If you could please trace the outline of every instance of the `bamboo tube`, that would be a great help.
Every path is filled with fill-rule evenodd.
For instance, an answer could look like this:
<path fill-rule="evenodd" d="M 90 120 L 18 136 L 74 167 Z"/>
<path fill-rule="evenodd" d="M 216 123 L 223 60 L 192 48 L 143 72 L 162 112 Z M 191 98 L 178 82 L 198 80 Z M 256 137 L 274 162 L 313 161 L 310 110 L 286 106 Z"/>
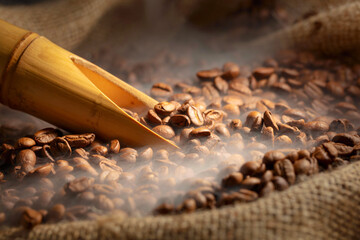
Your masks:
<path fill-rule="evenodd" d="M 121 109 L 122 107 L 141 114 L 145 113 L 149 108 L 153 108 L 157 101 L 93 64 L 63 49 L 41 36 L 19 28 L 0 20 L 0 74 L 1 78 L 0 85 L 0 102 L 12 108 L 28 113 L 64 129 L 74 132 L 93 132 L 105 140 L 118 139 L 130 146 L 139 146 L 161 144 L 178 148 L 175 144 L 165 139 L 138 122 Z"/>

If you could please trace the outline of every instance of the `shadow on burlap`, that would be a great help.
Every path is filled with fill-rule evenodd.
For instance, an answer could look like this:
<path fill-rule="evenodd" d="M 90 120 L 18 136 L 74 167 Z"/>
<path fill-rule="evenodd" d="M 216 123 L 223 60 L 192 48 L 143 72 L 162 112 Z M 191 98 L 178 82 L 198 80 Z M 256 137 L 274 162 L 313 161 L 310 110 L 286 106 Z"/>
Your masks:
<path fill-rule="evenodd" d="M 360 239 L 360 163 L 353 163 L 340 169 L 331 172 L 319 174 L 281 193 L 275 193 L 268 197 L 249 204 L 241 204 L 220 209 L 180 215 L 139 218 L 126 218 L 121 215 L 103 217 L 96 221 L 84 221 L 37 226 L 29 233 L 20 228 L 4 229 L 0 231 L 0 239 L 140 239 L 292 239 Z M 360 1 L 348 1 L 332 5 L 335 1 L 326 1 L 326 7 L 316 1 L 312 6 L 304 9 L 309 10 L 316 8 L 319 13 L 255 42 L 256 46 L 262 45 L 273 46 L 273 50 L 295 46 L 332 55 L 348 53 L 354 56 L 358 55 L 360 48 Z M 48 37 L 55 42 L 66 48 L 72 48 L 81 42 L 104 13 L 119 2 L 114 0 L 89 0 L 83 1 L 67 0 L 39 4 L 31 7 L 6 6 L 0 8 L 0 16 L 8 21 L 33 30 Z M 59 13 L 58 8 L 66 6 L 71 2 L 76 5 L 76 9 Z M 55 14 L 53 20 L 45 23 L 42 19 L 49 18 L 50 14 Z M 296 1 L 291 1 L 290 7 L 296 10 Z M 306 4 L 299 1 L 300 6 Z M 59 4 L 54 7 L 49 4 Z"/>

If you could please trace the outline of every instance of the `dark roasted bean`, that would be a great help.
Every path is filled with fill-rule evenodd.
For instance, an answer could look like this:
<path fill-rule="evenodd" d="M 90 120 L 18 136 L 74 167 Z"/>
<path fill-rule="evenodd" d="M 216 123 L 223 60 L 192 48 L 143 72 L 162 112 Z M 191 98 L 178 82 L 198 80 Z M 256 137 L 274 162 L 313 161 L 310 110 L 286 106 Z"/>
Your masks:
<path fill-rule="evenodd" d="M 77 148 L 83 148 L 89 146 L 95 139 L 95 134 L 89 133 L 85 134 L 73 135 L 66 135 L 64 136 L 65 140 L 69 143 L 70 147 Z"/>
<path fill-rule="evenodd" d="M 238 65 L 236 63 L 230 62 L 228 62 L 224 64 L 222 70 L 223 70 L 222 77 L 226 79 L 232 79 L 238 77 L 240 73 L 240 69 Z"/>
<path fill-rule="evenodd" d="M 179 128 L 187 127 L 190 126 L 191 122 L 189 117 L 185 115 L 181 114 L 176 114 L 172 116 L 171 116 L 169 120 L 169 123 L 173 126 Z"/>
<path fill-rule="evenodd" d="M 214 68 L 216 69 L 205 70 L 197 72 L 197 74 L 196 74 L 199 79 L 202 80 L 206 81 L 210 81 L 214 79 L 218 76 L 222 74 L 221 70 Z"/>
<path fill-rule="evenodd" d="M 275 162 L 285 159 L 285 154 L 279 151 L 275 150 L 274 151 L 270 151 L 266 153 L 265 154 L 263 158 L 263 163 L 267 165 L 269 167 L 276 163 Z"/>
<path fill-rule="evenodd" d="M 30 148 L 37 144 L 36 143 L 32 138 L 27 137 L 23 137 L 23 138 L 18 139 L 15 145 L 17 149 L 18 148 Z"/>
<path fill-rule="evenodd" d="M 71 156 L 72 152 L 72 150 L 69 144 L 65 138 L 66 137 L 57 137 L 51 142 L 50 149 L 53 156 L 58 156 L 67 157 Z"/>
<path fill-rule="evenodd" d="M 258 67 L 260 68 L 256 68 L 253 72 L 253 75 L 258 79 L 266 78 L 270 76 L 270 75 L 274 73 L 274 68 L 266 67 Z"/>
<path fill-rule="evenodd" d="M 285 159 L 283 160 L 277 161 L 274 165 L 274 171 L 276 175 L 281 176 L 285 179 L 286 179 L 289 184 L 291 185 L 295 183 L 295 173 L 293 165 L 291 161 L 287 159 Z"/>
<path fill-rule="evenodd" d="M 223 186 L 227 187 L 231 187 L 235 186 L 240 185 L 243 179 L 243 174 L 239 172 L 235 172 L 228 175 L 228 176 L 224 178 L 222 182 Z"/>
<path fill-rule="evenodd" d="M 93 184 L 95 180 L 93 178 L 81 177 L 82 178 L 78 178 L 70 182 L 65 185 L 65 190 L 69 193 L 79 193 L 84 191 L 90 188 Z"/>
<path fill-rule="evenodd" d="M 116 154 L 119 153 L 120 149 L 120 144 L 119 140 L 115 139 L 113 140 L 111 140 L 109 148 L 109 152 L 112 153 Z"/>
<path fill-rule="evenodd" d="M 202 127 L 194 129 L 190 132 L 189 137 L 190 139 L 195 138 L 200 138 L 209 137 L 211 135 L 211 131 L 207 128 L 205 127 Z"/>
<path fill-rule="evenodd" d="M 157 83 L 153 85 L 150 93 L 151 93 L 152 96 L 157 97 L 168 97 L 172 95 L 173 91 L 172 87 L 164 83 Z"/>
<path fill-rule="evenodd" d="M 31 229 L 42 222 L 42 218 L 43 218 L 40 212 L 37 211 L 30 208 L 26 208 L 23 212 L 21 218 L 21 224 L 24 228 L 29 229 Z"/>
<path fill-rule="evenodd" d="M 280 191 L 286 190 L 289 186 L 288 182 L 282 177 L 280 176 L 275 176 L 272 180 L 273 184 L 274 182 L 275 189 L 279 190 Z"/>
<path fill-rule="evenodd" d="M 16 159 L 16 163 L 21 166 L 22 169 L 26 172 L 28 172 L 32 170 L 36 163 L 36 157 L 35 153 L 32 150 L 28 149 L 24 149 L 26 150 L 21 150 L 17 155 Z"/>
<path fill-rule="evenodd" d="M 46 221 L 49 222 L 57 222 L 61 220 L 64 216 L 65 212 L 65 206 L 62 204 L 56 204 L 51 208 L 46 216 Z"/>
<path fill-rule="evenodd" d="M 155 112 L 160 116 L 169 116 L 172 112 L 176 110 L 176 105 L 171 102 L 161 102 L 157 104 L 154 107 Z"/>
<path fill-rule="evenodd" d="M 191 121 L 195 126 L 202 126 L 204 123 L 204 118 L 201 112 L 195 107 L 190 105 L 187 109 L 187 114 Z"/>
<path fill-rule="evenodd" d="M 175 132 L 174 131 L 170 126 L 164 125 L 159 125 L 155 127 L 152 130 L 156 133 L 165 138 L 170 139 L 174 137 L 175 136 Z"/>
<path fill-rule="evenodd" d="M 40 145 L 49 144 L 57 137 L 61 136 L 61 132 L 57 129 L 51 128 L 46 128 L 39 131 L 34 134 L 34 139 L 36 142 L 36 143 Z"/>
<path fill-rule="evenodd" d="M 108 148 L 104 146 L 103 146 L 100 145 L 96 146 L 92 148 L 91 147 L 90 153 L 98 155 L 106 156 L 108 153 Z"/>

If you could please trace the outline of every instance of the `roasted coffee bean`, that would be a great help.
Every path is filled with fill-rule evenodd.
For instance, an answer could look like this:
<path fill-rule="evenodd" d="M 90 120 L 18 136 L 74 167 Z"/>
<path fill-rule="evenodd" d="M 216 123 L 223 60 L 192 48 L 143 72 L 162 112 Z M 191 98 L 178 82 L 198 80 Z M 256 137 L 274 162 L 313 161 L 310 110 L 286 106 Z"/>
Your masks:
<path fill-rule="evenodd" d="M 153 157 L 153 149 L 151 147 L 147 147 L 149 148 L 146 148 L 139 153 L 139 161 L 143 161 L 145 162 L 150 161 Z"/>
<path fill-rule="evenodd" d="M 34 167 L 36 163 L 36 159 L 37 159 L 35 154 L 32 150 L 28 149 L 24 149 L 19 152 L 16 157 L 16 164 L 20 165 L 22 169 L 26 172 L 27 172 L 31 171 Z"/>
<path fill-rule="evenodd" d="M 272 180 L 273 176 L 273 171 L 271 170 L 266 170 L 262 176 L 261 178 L 261 182 L 263 185 Z"/>
<path fill-rule="evenodd" d="M 344 90 L 344 89 L 339 82 L 333 81 L 334 80 L 330 81 L 326 84 L 326 87 L 331 93 L 332 94 L 338 97 L 343 97 L 345 95 Z"/>
<path fill-rule="evenodd" d="M 66 210 L 64 205 L 62 204 L 56 204 L 51 208 L 46 216 L 46 221 L 49 222 L 57 222 L 61 220 L 64 217 L 65 213 Z"/>
<path fill-rule="evenodd" d="M 56 138 L 62 135 L 60 131 L 58 129 L 50 128 L 46 128 L 39 131 L 34 134 L 34 139 L 36 142 L 36 143 L 40 145 L 49 144 Z"/>
<path fill-rule="evenodd" d="M 235 119 L 231 120 L 231 121 L 229 125 L 229 128 L 233 130 L 234 131 L 240 130 L 242 127 L 242 123 L 240 119 Z"/>
<path fill-rule="evenodd" d="M 72 153 L 72 150 L 69 144 L 65 138 L 63 137 L 57 137 L 51 142 L 50 149 L 51 153 L 53 156 L 62 157 L 70 157 Z"/>
<path fill-rule="evenodd" d="M 338 120 L 334 120 L 330 123 L 329 130 L 332 131 L 340 133 L 346 132 L 353 129 L 350 123 L 347 119 L 336 119 Z"/>
<path fill-rule="evenodd" d="M 209 81 L 213 80 L 218 76 L 222 74 L 222 71 L 219 69 L 215 68 L 213 69 L 200 71 L 196 73 L 197 77 L 201 80 L 205 81 Z"/>
<path fill-rule="evenodd" d="M 83 191 L 85 192 L 78 193 L 76 197 L 78 199 L 82 202 L 86 202 L 91 203 L 95 198 L 95 194 L 91 191 Z"/>
<path fill-rule="evenodd" d="M 309 173 L 310 169 L 311 166 L 309 161 L 307 159 L 303 158 L 304 159 L 297 160 L 295 161 L 293 167 L 294 165 L 295 174 L 298 175 L 305 174 L 305 175 Z"/>
<path fill-rule="evenodd" d="M 65 191 L 72 194 L 75 193 L 79 193 L 84 191 L 90 188 L 93 184 L 95 180 L 94 178 L 80 177 L 82 178 L 78 178 L 70 182 L 65 185 Z"/>
<path fill-rule="evenodd" d="M 219 77 L 216 77 L 214 81 L 214 85 L 219 92 L 223 94 L 226 94 L 229 88 L 229 85 L 226 80 L 225 81 L 222 77 L 218 76 Z"/>
<path fill-rule="evenodd" d="M 238 79 L 234 79 L 230 81 L 229 85 L 229 89 L 233 90 L 235 95 L 240 93 L 241 94 L 247 95 L 250 96 L 252 95 L 252 92 L 249 87 L 242 83 L 242 81 Z M 230 90 L 229 93 L 230 95 Z"/>
<path fill-rule="evenodd" d="M 228 195 L 223 197 L 224 198 L 220 201 L 224 204 L 231 204 L 237 202 L 250 202 L 255 200 L 258 198 L 258 194 L 256 192 L 246 189 L 241 189 L 237 192 L 234 192 Z"/>
<path fill-rule="evenodd" d="M 181 114 L 176 114 L 172 116 L 171 116 L 169 120 L 169 123 L 173 126 L 179 128 L 187 127 L 190 126 L 191 122 L 190 118 L 188 116 Z"/>
<path fill-rule="evenodd" d="M 75 165 L 74 170 L 77 171 L 84 172 L 90 175 L 95 177 L 99 175 L 97 171 L 89 164 L 88 163 L 86 164 L 79 164 Z"/>
<path fill-rule="evenodd" d="M 348 146 L 354 146 L 360 143 L 360 137 L 352 135 L 348 133 L 342 133 L 335 135 L 332 139 L 332 141 L 338 143 L 342 143 Z"/>
<path fill-rule="evenodd" d="M 283 93 L 290 93 L 292 92 L 292 88 L 287 84 L 282 82 L 276 82 L 272 84 L 271 87 L 275 91 L 277 91 Z"/>
<path fill-rule="evenodd" d="M 278 128 L 277 124 L 273 118 L 271 112 L 267 111 L 264 112 L 264 118 L 263 116 L 264 121 L 264 125 L 267 127 L 272 127 L 274 131 L 275 132 L 279 131 L 279 126 Z"/>
<path fill-rule="evenodd" d="M 26 148 L 30 148 L 37 144 L 36 143 L 32 138 L 27 137 L 23 137 L 23 138 L 18 139 L 15 145 L 17 149 Z"/>
<path fill-rule="evenodd" d="M 256 111 L 253 111 L 248 114 L 245 122 L 245 126 L 249 127 L 253 131 L 260 131 L 262 127 L 263 121 L 261 114 L 262 113 L 260 113 Z"/>
<path fill-rule="evenodd" d="M 258 67 L 260 68 L 256 68 L 253 72 L 253 74 L 257 79 L 261 79 L 269 77 L 269 76 L 275 72 L 274 68 L 268 67 Z"/>
<path fill-rule="evenodd" d="M 244 102 L 241 97 L 242 96 L 232 95 L 227 95 L 223 97 L 223 102 L 226 104 L 232 104 L 236 105 L 241 106 L 245 103 Z"/>
<path fill-rule="evenodd" d="M 172 95 L 173 91 L 172 87 L 164 83 L 157 83 L 153 85 L 150 93 L 151 93 L 152 96 L 157 97 L 168 97 Z"/>
<path fill-rule="evenodd" d="M 253 177 L 248 177 L 244 179 L 241 183 L 241 187 L 244 188 L 254 190 L 260 185 L 261 181 L 259 178 Z"/>
<path fill-rule="evenodd" d="M 176 105 L 171 102 L 161 102 L 157 104 L 154 107 L 155 112 L 160 116 L 169 116 L 172 112 L 176 110 Z"/>
<path fill-rule="evenodd" d="M 238 117 L 240 114 L 240 108 L 236 105 L 232 104 L 228 104 L 224 106 L 223 107 L 223 111 L 227 113 L 230 117 Z"/>
<path fill-rule="evenodd" d="M 222 122 L 224 115 L 224 113 L 222 111 L 211 109 L 204 111 L 205 119 L 207 121 L 212 120 L 217 123 L 220 122 Z"/>
<path fill-rule="evenodd" d="M 6 216 L 4 212 L 0 212 L 0 227 L 6 220 Z"/>
<path fill-rule="evenodd" d="M 222 182 L 223 186 L 227 187 L 231 187 L 235 186 L 240 185 L 243 179 L 243 174 L 239 172 L 235 172 L 228 175 L 228 176 L 224 178 Z"/>
<path fill-rule="evenodd" d="M 98 195 L 94 200 L 95 202 L 95 206 L 100 209 L 107 211 L 110 211 L 114 209 L 114 204 L 106 195 L 100 194 L 102 195 Z"/>
<path fill-rule="evenodd" d="M 120 149 L 120 144 L 119 140 L 115 139 L 113 140 L 111 140 L 109 148 L 109 152 L 115 154 L 119 153 Z"/>
<path fill-rule="evenodd" d="M 154 211 L 155 213 L 160 214 L 168 214 L 174 211 L 174 206 L 171 204 L 165 203 L 161 203 L 163 204 L 158 205 Z"/>
<path fill-rule="evenodd" d="M 265 127 L 264 129 L 263 127 L 262 134 L 262 139 L 265 141 L 271 141 L 271 142 L 273 146 L 274 138 L 274 129 L 271 127 Z"/>
<path fill-rule="evenodd" d="M 273 150 L 275 151 L 270 151 L 266 153 L 265 154 L 263 158 L 263 163 L 270 167 L 278 161 L 285 159 L 285 154 L 277 150 Z"/>
<path fill-rule="evenodd" d="M 23 227 L 27 229 L 31 229 L 37 225 L 41 223 L 43 218 L 40 212 L 37 211 L 30 208 L 26 208 L 23 212 L 21 218 L 21 224 Z"/>
<path fill-rule="evenodd" d="M 99 145 L 97 146 L 96 146 L 92 148 L 91 147 L 90 153 L 98 155 L 105 156 L 108 154 L 108 148 L 104 146 Z"/>
<path fill-rule="evenodd" d="M 313 99 L 317 99 L 322 97 L 323 96 L 323 92 L 316 84 L 312 82 L 309 82 L 304 85 L 304 91 L 308 97 L 312 98 Z"/>
<path fill-rule="evenodd" d="M 219 123 L 221 124 L 217 124 L 215 127 L 215 129 L 216 133 L 217 133 L 221 136 L 226 137 L 230 137 L 231 135 L 228 129 L 225 124 Z"/>
<path fill-rule="evenodd" d="M 150 109 L 148 112 L 147 119 L 148 117 L 149 122 L 153 124 L 158 125 L 162 124 L 162 120 L 153 109 Z"/>
<path fill-rule="evenodd" d="M 303 119 L 307 119 L 307 118 L 304 112 L 298 109 L 288 109 L 284 111 L 283 114 L 291 117 L 295 119 L 296 120 Z"/>
<path fill-rule="evenodd" d="M 29 175 L 30 176 L 45 177 L 49 175 L 50 173 L 54 173 L 53 163 L 47 163 L 47 164 L 40 166 L 32 170 L 28 173 Z"/>
<path fill-rule="evenodd" d="M 183 205 L 181 205 L 179 210 L 183 212 L 190 213 L 196 210 L 196 202 L 195 200 L 190 198 L 191 199 L 187 199 L 181 204 Z"/>
<path fill-rule="evenodd" d="M 281 191 L 286 190 L 289 186 L 288 182 L 282 177 L 280 176 L 275 176 L 272 180 L 273 184 L 274 182 L 275 189 Z"/>
<path fill-rule="evenodd" d="M 194 124 L 196 126 L 202 126 L 204 123 L 204 118 L 201 112 L 195 107 L 190 105 L 187 109 L 187 115 L 190 119 L 192 124 Z"/>
<path fill-rule="evenodd" d="M 274 171 L 276 175 L 281 176 L 285 179 L 286 179 L 289 184 L 291 185 L 295 183 L 295 178 L 296 178 L 294 169 L 293 165 L 291 161 L 287 159 L 285 159 L 283 160 L 277 161 L 274 165 Z"/>
<path fill-rule="evenodd" d="M 238 77 L 240 73 L 240 69 L 238 65 L 236 63 L 230 62 L 228 62 L 224 64 L 222 70 L 223 70 L 222 77 L 226 79 L 232 79 Z"/>
<path fill-rule="evenodd" d="M 243 165 L 241 166 L 240 171 L 244 176 L 250 175 L 251 176 L 257 173 L 259 168 L 260 168 L 261 163 L 260 163 L 257 161 L 248 161 Z"/>
<path fill-rule="evenodd" d="M 268 181 L 260 191 L 259 196 L 262 197 L 268 196 L 269 194 L 275 190 L 275 186 L 273 182 L 269 181 L 269 183 Z"/>
<path fill-rule="evenodd" d="M 292 143 L 292 142 L 291 138 L 286 135 L 282 135 L 277 137 L 274 139 L 274 144 L 279 147 L 286 147 L 291 145 Z"/>
<path fill-rule="evenodd" d="M 211 135 L 211 131 L 207 128 L 205 127 L 202 127 L 194 129 L 189 133 L 189 138 L 191 139 L 196 138 L 200 138 L 209 137 Z"/>
<path fill-rule="evenodd" d="M 316 137 L 328 131 L 329 130 L 329 126 L 326 122 L 320 121 L 312 121 L 305 123 L 303 127 L 304 131 L 308 132 L 309 133 Z"/>
<path fill-rule="evenodd" d="M 174 131 L 170 126 L 166 125 L 159 125 L 155 127 L 152 130 L 156 133 L 165 138 L 170 139 L 174 137 L 175 136 L 175 132 Z"/>
<path fill-rule="evenodd" d="M 83 148 L 89 146 L 95 139 L 95 134 L 89 133 L 85 134 L 73 135 L 65 135 L 64 137 L 65 139 L 72 148 Z"/>

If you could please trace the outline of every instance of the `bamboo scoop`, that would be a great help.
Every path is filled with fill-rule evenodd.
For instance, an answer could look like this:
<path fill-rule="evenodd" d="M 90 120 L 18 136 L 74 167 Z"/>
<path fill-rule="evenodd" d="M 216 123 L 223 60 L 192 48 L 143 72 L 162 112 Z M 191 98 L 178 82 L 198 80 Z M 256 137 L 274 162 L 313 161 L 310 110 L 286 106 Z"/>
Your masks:
<path fill-rule="evenodd" d="M 73 132 L 93 132 L 105 140 L 117 139 L 130 146 L 139 146 L 160 144 L 177 148 L 177 146 L 141 124 L 125 112 L 122 107 L 140 114 L 146 113 L 148 109 L 153 108 L 157 101 L 148 96 L 95 65 L 61 48 L 43 37 L 0 20 L 0 102 L 12 108 L 28 113 L 66 130 Z"/>

